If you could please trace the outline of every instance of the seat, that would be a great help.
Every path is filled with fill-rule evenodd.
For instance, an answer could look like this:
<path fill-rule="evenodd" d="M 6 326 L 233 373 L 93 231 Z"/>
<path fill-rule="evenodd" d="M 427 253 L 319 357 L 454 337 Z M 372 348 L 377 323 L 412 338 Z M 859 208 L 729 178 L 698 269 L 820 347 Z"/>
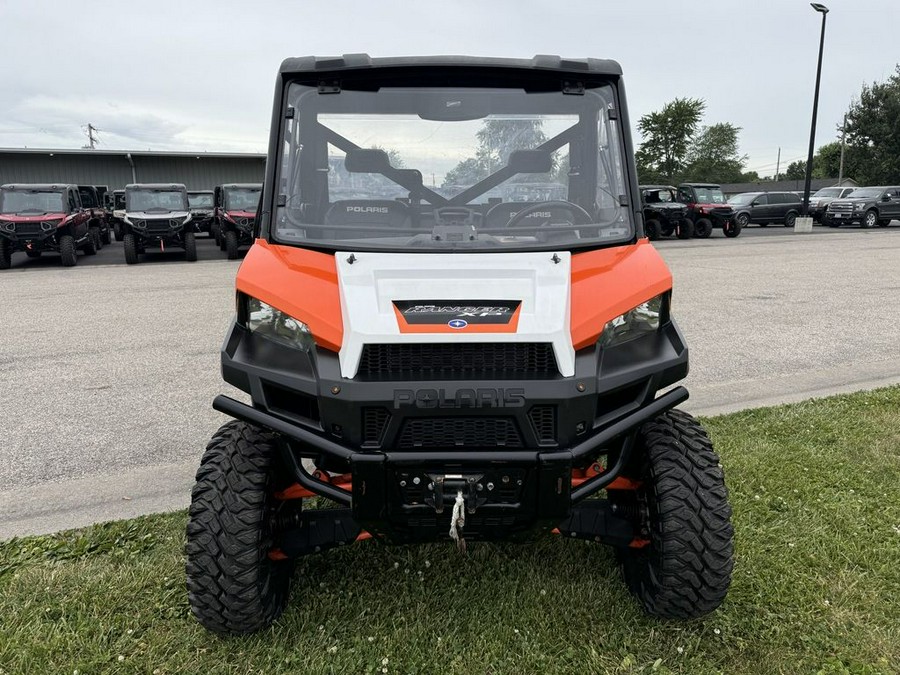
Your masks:
<path fill-rule="evenodd" d="M 351 239 L 386 236 L 391 236 L 389 229 L 404 230 L 410 228 L 410 210 L 406 204 L 393 200 L 341 200 L 333 203 L 325 214 L 324 223 L 325 228 L 330 225 L 338 225 L 342 226 L 359 225 L 359 229 L 344 227 L 325 233 L 326 238 L 341 239 Z"/>

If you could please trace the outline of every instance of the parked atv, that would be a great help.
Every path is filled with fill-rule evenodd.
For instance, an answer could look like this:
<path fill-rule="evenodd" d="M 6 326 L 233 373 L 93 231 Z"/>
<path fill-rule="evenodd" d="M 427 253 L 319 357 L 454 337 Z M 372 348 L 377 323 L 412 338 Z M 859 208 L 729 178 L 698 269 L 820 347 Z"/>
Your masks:
<path fill-rule="evenodd" d="M 126 186 L 123 242 L 126 264 L 138 264 L 140 255 L 145 253 L 149 247 L 157 248 L 161 251 L 165 251 L 166 246 L 184 248 L 186 261 L 193 262 L 197 260 L 197 253 L 195 235 L 193 231 L 185 186 L 181 184 L 131 184 Z"/>
<path fill-rule="evenodd" d="M 687 217 L 687 206 L 677 201 L 676 190 L 673 186 L 657 185 L 639 186 L 642 201 L 645 233 L 650 241 L 654 241 L 663 236 L 667 237 L 674 234 L 680 239 L 687 239 L 691 237 L 694 231 L 694 225 Z"/>
<path fill-rule="evenodd" d="M 113 191 L 112 196 L 112 223 L 115 240 L 120 243 L 124 237 L 125 202 L 125 189 L 118 189 Z"/>
<path fill-rule="evenodd" d="M 727 202 L 720 186 L 715 184 L 697 183 L 683 183 L 678 186 L 678 198 L 688 206 L 687 216 L 694 224 L 693 236 L 700 238 L 708 238 L 712 233 L 713 229 L 721 229 L 726 237 L 738 237 L 742 228 L 734 217 L 734 210 Z"/>
<path fill-rule="evenodd" d="M 463 552 L 477 541 L 524 541 L 550 533 L 613 546 L 630 590 L 647 613 L 667 619 L 690 619 L 712 612 L 727 595 L 733 563 L 732 515 L 719 457 L 699 421 L 675 408 L 689 396 L 677 383 L 689 372 L 686 342 L 671 314 L 672 275 L 644 232 L 621 68 L 613 61 L 540 56 L 530 59 L 434 57 L 374 58 L 357 54 L 338 58 L 287 59 L 276 80 L 275 105 L 257 237 L 236 275 L 237 311 L 220 355 L 224 380 L 247 393 L 250 404 L 219 395 L 212 407 L 234 418 L 214 434 L 201 461 L 190 507 L 186 546 L 188 598 L 196 619 L 216 634 L 242 634 L 266 628 L 284 611 L 292 582 L 296 558 L 370 538 L 386 545 L 442 541 Z M 484 129 L 513 142 L 498 150 L 486 171 L 455 178 L 453 189 L 433 189 L 422 178 L 448 157 L 467 158 L 484 140 Z M 543 181 L 554 175 L 566 198 L 505 203 L 495 189 L 525 175 Z M 552 172 L 562 154 L 570 170 Z M 337 508 L 313 508 L 320 496 Z M 350 187 L 360 196 L 337 200 Z M 547 568 L 548 583 L 559 573 Z"/>
<path fill-rule="evenodd" d="M 217 233 L 220 249 L 227 252 L 228 259 L 233 260 L 239 258 L 239 247 L 253 243 L 257 209 L 259 204 L 262 186 L 258 184 L 229 184 L 215 187 L 215 217 L 218 228 Z"/>
<path fill-rule="evenodd" d="M 96 186 L 84 185 L 79 185 L 78 188 L 82 206 L 88 213 L 90 217 L 89 222 L 89 227 L 95 240 L 95 245 L 98 250 L 102 249 L 103 245 L 112 243 L 111 234 L 105 211 L 102 204 L 101 198 Z"/>
<path fill-rule="evenodd" d="M 90 228 L 91 213 L 82 208 L 78 186 L 59 184 L 7 184 L 0 187 L 0 269 L 10 269 L 12 253 L 23 252 L 30 258 L 37 258 L 46 252 L 58 252 L 63 266 L 75 266 L 78 260 L 77 253 L 79 249 L 89 256 L 97 253 L 97 234 Z"/>
<path fill-rule="evenodd" d="M 188 200 L 195 233 L 204 232 L 213 237 L 212 226 L 215 221 L 215 215 L 214 192 L 210 190 L 203 191 L 188 191 Z"/>

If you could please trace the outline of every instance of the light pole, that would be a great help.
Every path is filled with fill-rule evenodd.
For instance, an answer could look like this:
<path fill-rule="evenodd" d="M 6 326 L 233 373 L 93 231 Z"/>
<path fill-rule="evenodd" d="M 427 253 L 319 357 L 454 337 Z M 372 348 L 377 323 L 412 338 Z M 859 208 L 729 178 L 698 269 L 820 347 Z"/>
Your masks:
<path fill-rule="evenodd" d="M 829 10 L 825 5 L 813 2 L 811 5 L 814 10 L 822 14 L 822 23 L 814 98 L 808 156 L 806 169 L 803 208 L 803 218 L 808 216 L 811 181 L 817 116 L 823 53 L 825 33 L 826 18 Z"/>

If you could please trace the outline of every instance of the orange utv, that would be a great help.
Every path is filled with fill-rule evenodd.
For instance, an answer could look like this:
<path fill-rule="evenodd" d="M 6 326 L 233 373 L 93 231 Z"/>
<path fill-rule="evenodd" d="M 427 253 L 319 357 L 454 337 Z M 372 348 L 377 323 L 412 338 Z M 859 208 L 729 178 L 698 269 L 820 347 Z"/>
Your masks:
<path fill-rule="evenodd" d="M 446 540 L 452 546 L 553 534 L 614 546 L 627 585 L 649 615 L 685 620 L 712 612 L 725 598 L 733 566 L 733 529 L 723 471 L 708 435 L 693 417 L 675 408 L 689 396 L 677 382 L 688 374 L 688 347 L 669 310 L 673 277 L 645 235 L 621 69 L 615 61 L 539 56 L 529 59 L 451 57 L 379 58 L 355 55 L 287 59 L 277 77 L 265 180 L 252 245 L 236 277 L 236 314 L 221 353 L 223 379 L 249 395 L 250 404 L 219 395 L 212 406 L 233 418 L 211 438 L 197 474 L 187 529 L 187 582 L 192 612 L 207 629 L 222 634 L 250 633 L 272 623 L 285 608 L 296 558 L 369 538 L 392 545 Z M 310 508 L 321 496 L 334 508 Z"/>

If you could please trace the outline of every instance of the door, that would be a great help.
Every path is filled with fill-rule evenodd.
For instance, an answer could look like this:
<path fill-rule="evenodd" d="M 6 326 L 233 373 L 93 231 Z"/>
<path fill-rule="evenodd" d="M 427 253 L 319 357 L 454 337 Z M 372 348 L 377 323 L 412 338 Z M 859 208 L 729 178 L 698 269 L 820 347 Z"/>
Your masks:
<path fill-rule="evenodd" d="M 900 219 L 900 187 L 895 187 L 888 190 L 887 191 L 890 201 L 884 203 L 884 208 L 882 209 L 882 213 L 885 218 L 896 219 Z"/>
<path fill-rule="evenodd" d="M 769 195 L 765 194 L 761 194 L 752 201 L 749 210 L 750 223 L 764 224 L 770 222 L 769 213 L 770 206 L 769 203 Z"/>

